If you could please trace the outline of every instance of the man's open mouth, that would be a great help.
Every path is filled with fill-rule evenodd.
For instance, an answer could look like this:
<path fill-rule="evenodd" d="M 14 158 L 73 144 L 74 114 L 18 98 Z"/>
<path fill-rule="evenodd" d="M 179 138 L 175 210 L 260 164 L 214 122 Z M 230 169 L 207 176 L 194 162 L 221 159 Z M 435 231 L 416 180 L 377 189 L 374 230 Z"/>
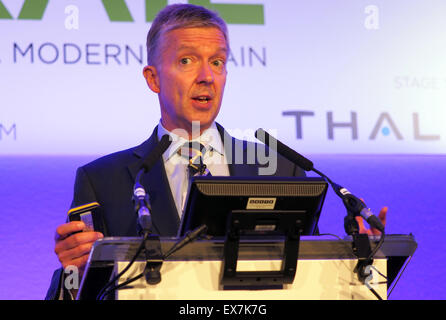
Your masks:
<path fill-rule="evenodd" d="M 193 97 L 192 99 L 201 103 L 206 103 L 213 99 L 209 96 L 196 96 L 198 97 Z"/>

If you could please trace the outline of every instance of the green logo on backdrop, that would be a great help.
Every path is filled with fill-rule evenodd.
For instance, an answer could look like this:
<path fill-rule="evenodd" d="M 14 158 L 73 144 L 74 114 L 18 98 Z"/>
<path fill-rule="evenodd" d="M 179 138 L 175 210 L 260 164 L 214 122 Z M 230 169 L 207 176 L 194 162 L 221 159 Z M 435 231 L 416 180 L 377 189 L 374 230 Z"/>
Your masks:
<path fill-rule="evenodd" d="M 217 4 L 211 3 L 211 0 L 189 0 L 188 2 L 191 4 L 199 5 L 218 12 L 225 21 L 230 24 L 245 24 L 264 25 L 264 7 L 260 4 Z M 101 0 L 110 21 L 123 22 L 133 22 L 134 20 L 128 7 L 125 0 Z M 17 19 L 22 20 L 42 20 L 43 16 L 48 4 L 49 0 L 25 0 Z M 146 22 L 151 22 L 159 11 L 168 4 L 168 0 L 145 0 L 145 6 Z M 0 1 L 0 19 L 14 19 L 1 0 Z"/>
<path fill-rule="evenodd" d="M 18 17 L 18 19 L 29 20 L 41 20 L 43 16 L 49 0 L 25 0 Z M 0 0 L 0 19 L 13 19 L 12 15 L 10 14 L 8 10 Z"/>

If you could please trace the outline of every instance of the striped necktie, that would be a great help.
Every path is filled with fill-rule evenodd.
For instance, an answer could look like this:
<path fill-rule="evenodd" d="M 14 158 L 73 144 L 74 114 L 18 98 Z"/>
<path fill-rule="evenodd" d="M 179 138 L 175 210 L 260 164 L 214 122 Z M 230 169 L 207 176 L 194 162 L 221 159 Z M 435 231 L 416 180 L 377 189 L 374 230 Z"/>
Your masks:
<path fill-rule="evenodd" d="M 203 145 L 198 142 L 188 142 L 178 149 L 179 155 L 185 158 L 189 161 L 188 167 L 189 177 L 190 178 L 194 176 L 211 176 L 210 172 L 207 167 L 203 162 L 203 158 L 206 151 L 206 149 Z"/>

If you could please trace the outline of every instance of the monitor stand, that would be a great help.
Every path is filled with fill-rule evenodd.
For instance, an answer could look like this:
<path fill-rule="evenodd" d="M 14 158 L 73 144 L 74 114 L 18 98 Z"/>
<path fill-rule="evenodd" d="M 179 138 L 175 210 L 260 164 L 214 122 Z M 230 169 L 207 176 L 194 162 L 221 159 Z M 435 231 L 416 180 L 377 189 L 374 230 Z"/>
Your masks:
<path fill-rule="evenodd" d="M 220 279 L 220 286 L 224 289 L 237 289 L 249 287 L 251 289 L 257 289 L 274 288 L 281 289 L 284 284 L 289 284 L 293 283 L 296 271 L 298 257 L 300 236 L 303 231 L 305 223 L 305 211 L 280 211 L 264 210 L 260 211 L 246 210 L 238 210 L 232 211 L 228 218 L 228 226 L 224 244 L 222 269 Z M 237 264 L 239 252 L 239 245 L 241 236 L 247 236 L 251 240 L 267 241 L 273 238 L 277 241 L 277 238 L 282 238 L 284 242 L 284 247 L 281 268 L 279 271 L 237 271 Z"/>

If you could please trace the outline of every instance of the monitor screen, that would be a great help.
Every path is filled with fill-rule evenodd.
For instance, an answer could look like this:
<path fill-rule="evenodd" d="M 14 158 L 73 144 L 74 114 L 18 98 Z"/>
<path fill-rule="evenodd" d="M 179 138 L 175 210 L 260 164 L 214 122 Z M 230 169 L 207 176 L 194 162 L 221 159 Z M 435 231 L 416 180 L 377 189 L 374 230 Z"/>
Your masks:
<path fill-rule="evenodd" d="M 282 215 L 287 212 L 299 214 L 304 219 L 301 235 L 313 235 L 317 229 L 317 225 L 327 190 L 328 183 L 323 178 L 304 177 L 267 177 L 263 176 L 255 177 L 232 177 L 200 176 L 192 179 L 179 231 L 179 236 L 184 236 L 187 232 L 204 224 L 208 226 L 207 235 L 218 237 L 225 236 L 231 212 L 248 212 L 257 212 L 265 216 L 271 215 L 270 221 L 274 221 L 274 213 Z M 274 230 L 274 222 L 256 226 L 256 228 Z"/>

